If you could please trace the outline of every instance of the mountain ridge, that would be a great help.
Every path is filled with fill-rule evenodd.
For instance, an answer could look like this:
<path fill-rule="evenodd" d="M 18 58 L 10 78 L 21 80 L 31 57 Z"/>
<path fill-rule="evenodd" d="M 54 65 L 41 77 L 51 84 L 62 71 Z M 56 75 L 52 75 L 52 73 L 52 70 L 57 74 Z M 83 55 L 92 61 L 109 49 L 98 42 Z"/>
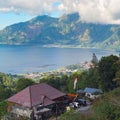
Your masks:
<path fill-rule="evenodd" d="M 74 13 L 72 14 L 64 15 L 59 18 L 56 18 L 45 15 L 41 16 L 38 16 L 28 21 L 24 22 L 22 22 L 11 25 L 0 31 L 0 44 L 15 45 L 38 45 L 43 47 L 46 46 L 56 46 L 77 47 L 92 48 L 107 49 L 116 50 L 116 49 L 120 50 L 120 25 L 104 24 L 98 24 L 82 22 L 78 13 Z"/>

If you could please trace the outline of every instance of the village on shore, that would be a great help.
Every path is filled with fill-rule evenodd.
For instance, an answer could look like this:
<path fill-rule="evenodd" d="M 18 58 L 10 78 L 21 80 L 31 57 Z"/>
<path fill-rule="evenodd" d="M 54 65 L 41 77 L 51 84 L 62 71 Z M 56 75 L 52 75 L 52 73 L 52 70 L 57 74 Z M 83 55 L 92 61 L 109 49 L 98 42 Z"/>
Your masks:
<path fill-rule="evenodd" d="M 46 72 L 36 72 L 30 73 L 22 74 L 23 77 L 33 79 L 41 79 L 45 77 L 45 76 L 56 75 L 56 76 L 69 75 L 73 73 L 78 71 L 79 70 L 85 70 L 89 69 L 92 65 L 92 63 L 90 62 L 86 62 L 88 61 L 81 63 L 73 65 L 70 65 L 65 67 L 59 68 L 59 69 Z"/>

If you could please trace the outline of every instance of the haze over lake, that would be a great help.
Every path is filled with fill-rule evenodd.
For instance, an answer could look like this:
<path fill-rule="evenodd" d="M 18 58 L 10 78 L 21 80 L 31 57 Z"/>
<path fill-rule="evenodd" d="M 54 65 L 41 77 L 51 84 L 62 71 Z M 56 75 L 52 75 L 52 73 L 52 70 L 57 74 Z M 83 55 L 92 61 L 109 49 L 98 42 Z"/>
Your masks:
<path fill-rule="evenodd" d="M 117 53 L 113 51 L 109 51 L 93 49 L 72 48 L 44 48 L 33 46 L 0 46 L 0 72 L 15 74 L 19 74 L 37 72 L 44 72 L 52 70 L 55 70 L 61 67 L 73 64 L 76 64 L 81 63 L 86 61 L 90 61 L 92 59 L 92 55 L 94 52 L 99 60 L 102 56 L 106 56 L 112 54 L 118 55 L 117 54 Z"/>

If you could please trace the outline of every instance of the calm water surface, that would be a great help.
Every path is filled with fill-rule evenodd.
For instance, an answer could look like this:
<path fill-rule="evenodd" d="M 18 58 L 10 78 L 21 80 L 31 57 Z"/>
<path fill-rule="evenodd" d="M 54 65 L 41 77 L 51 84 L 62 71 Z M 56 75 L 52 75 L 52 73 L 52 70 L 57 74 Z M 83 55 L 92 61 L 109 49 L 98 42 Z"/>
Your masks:
<path fill-rule="evenodd" d="M 73 48 L 44 48 L 32 46 L 0 46 L 0 72 L 15 74 L 27 73 L 36 72 L 42 72 L 52 70 L 54 70 L 60 67 L 66 66 L 67 65 L 80 63 L 85 61 L 89 61 L 92 59 L 92 55 L 94 52 L 99 60 L 102 56 L 113 54 L 115 54 L 116 56 L 117 53 L 113 51 L 107 51 L 92 49 Z"/>

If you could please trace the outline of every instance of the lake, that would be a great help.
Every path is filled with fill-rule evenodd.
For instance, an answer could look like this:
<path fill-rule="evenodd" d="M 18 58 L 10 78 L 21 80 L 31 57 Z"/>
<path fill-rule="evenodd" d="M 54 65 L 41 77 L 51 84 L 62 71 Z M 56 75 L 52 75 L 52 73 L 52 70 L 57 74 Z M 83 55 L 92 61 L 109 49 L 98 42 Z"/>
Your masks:
<path fill-rule="evenodd" d="M 7 46 L 1 45 L 0 48 L 0 72 L 15 74 L 19 74 L 37 72 L 44 72 L 57 69 L 61 67 L 73 64 L 77 64 L 85 61 L 89 61 L 92 59 L 92 55 L 94 52 L 99 60 L 102 56 L 106 56 L 112 54 L 113 54 L 117 55 L 118 53 L 113 51 L 109 51 L 94 49 L 73 48 L 44 48 L 33 46 Z"/>

